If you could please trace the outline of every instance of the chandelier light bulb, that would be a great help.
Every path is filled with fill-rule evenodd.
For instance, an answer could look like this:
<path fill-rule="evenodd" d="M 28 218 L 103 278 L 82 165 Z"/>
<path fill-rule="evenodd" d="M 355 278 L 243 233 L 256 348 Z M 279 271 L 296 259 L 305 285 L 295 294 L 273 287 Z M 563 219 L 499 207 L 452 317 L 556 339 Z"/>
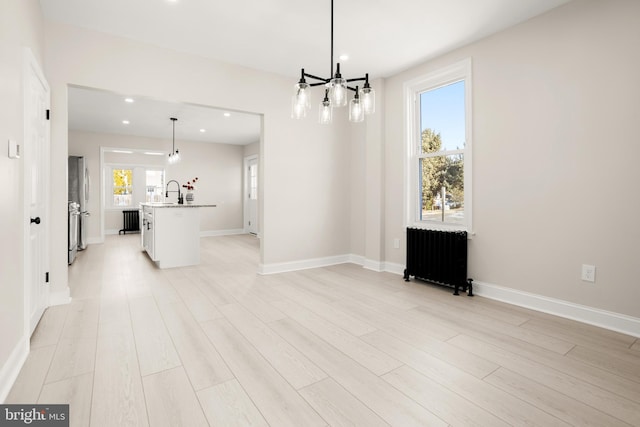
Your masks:
<path fill-rule="evenodd" d="M 356 86 L 356 94 L 350 102 L 349 107 L 349 120 L 352 122 L 362 122 L 364 119 L 364 109 L 361 100 L 359 96 L 358 88 Z"/>
<path fill-rule="evenodd" d="M 361 93 L 361 101 L 363 105 L 365 115 L 366 114 L 373 114 L 375 111 L 375 91 L 370 87 L 368 88 L 363 88 L 360 93 Z"/>
<path fill-rule="evenodd" d="M 330 124 L 332 121 L 332 106 L 329 100 L 328 95 L 328 90 L 326 90 L 324 99 L 320 105 L 319 114 L 319 120 L 320 124 Z"/>
<path fill-rule="evenodd" d="M 341 78 L 334 78 L 326 85 L 329 89 L 329 97 L 331 102 L 333 106 L 337 107 L 341 107 L 346 106 L 347 102 L 347 83 L 345 79 Z"/>

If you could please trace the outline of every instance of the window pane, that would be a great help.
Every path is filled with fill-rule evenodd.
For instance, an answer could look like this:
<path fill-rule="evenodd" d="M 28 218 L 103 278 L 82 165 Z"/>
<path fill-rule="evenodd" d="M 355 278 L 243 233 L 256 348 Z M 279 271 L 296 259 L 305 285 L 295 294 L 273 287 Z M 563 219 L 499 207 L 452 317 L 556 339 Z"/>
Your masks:
<path fill-rule="evenodd" d="M 422 136 L 422 153 L 429 153 L 447 150 L 463 149 L 465 145 L 465 99 L 464 80 L 424 92 L 420 94 L 420 129 Z"/>
<path fill-rule="evenodd" d="M 420 197 L 421 203 L 420 220 L 444 222 L 458 224 L 464 224 L 464 159 L 462 154 L 455 155 L 439 156 L 420 159 Z"/>
<path fill-rule="evenodd" d="M 133 181 L 132 176 L 134 172 L 130 169 L 113 169 L 113 206 L 131 206 L 132 200 Z"/>
<path fill-rule="evenodd" d="M 164 170 L 146 170 L 146 194 L 145 198 L 146 202 L 150 203 L 155 202 L 162 202 L 164 194 Z"/>

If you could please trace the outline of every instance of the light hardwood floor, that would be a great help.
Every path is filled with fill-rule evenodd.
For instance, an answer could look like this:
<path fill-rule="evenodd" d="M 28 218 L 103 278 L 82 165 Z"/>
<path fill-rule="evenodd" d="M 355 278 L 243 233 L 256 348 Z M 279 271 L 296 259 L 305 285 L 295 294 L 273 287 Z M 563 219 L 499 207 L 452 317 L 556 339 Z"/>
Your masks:
<path fill-rule="evenodd" d="M 347 426 L 640 426 L 640 339 L 482 298 L 453 297 L 450 289 L 413 281 L 406 284 L 399 275 L 372 272 L 350 264 L 268 276 L 256 275 L 259 241 L 251 235 L 202 238 L 202 263 L 195 267 L 158 270 L 140 249 L 138 235 L 110 236 L 103 245 L 91 245 L 68 270 L 73 303 L 48 309 L 32 337 L 30 355 L 6 403 L 70 403 L 72 426 Z"/>

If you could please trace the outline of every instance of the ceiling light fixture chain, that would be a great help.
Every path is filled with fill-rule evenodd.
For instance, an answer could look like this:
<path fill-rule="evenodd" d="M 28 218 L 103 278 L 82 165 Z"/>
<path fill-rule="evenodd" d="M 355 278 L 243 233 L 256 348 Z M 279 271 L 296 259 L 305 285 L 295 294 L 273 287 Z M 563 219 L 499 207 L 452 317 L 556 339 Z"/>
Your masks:
<path fill-rule="evenodd" d="M 305 72 L 304 68 L 301 69 L 301 76 L 299 82 L 294 86 L 295 92 L 292 98 L 292 117 L 298 119 L 305 117 L 310 109 L 310 88 L 316 86 L 325 86 L 325 96 L 320 105 L 319 120 L 321 124 L 332 123 L 332 108 L 346 106 L 348 90 L 354 91 L 355 95 L 349 102 L 349 120 L 353 122 L 360 122 L 364 120 L 364 116 L 375 112 L 375 92 L 369 82 L 369 77 L 368 73 L 363 77 L 344 79 L 340 71 L 340 63 L 335 63 L 335 74 L 334 70 L 334 11 L 333 0 L 331 0 L 330 63 L 330 78 L 319 77 Z M 347 83 L 365 81 L 361 90 L 359 86 L 351 87 Z M 313 83 L 307 83 L 305 77 L 317 81 Z"/>
<path fill-rule="evenodd" d="M 172 147 L 172 152 L 169 154 L 168 159 L 169 164 L 174 164 L 179 162 L 180 161 L 180 157 L 179 150 L 175 150 L 175 124 L 178 119 L 173 117 L 169 119 L 172 121 L 173 128 Z"/>

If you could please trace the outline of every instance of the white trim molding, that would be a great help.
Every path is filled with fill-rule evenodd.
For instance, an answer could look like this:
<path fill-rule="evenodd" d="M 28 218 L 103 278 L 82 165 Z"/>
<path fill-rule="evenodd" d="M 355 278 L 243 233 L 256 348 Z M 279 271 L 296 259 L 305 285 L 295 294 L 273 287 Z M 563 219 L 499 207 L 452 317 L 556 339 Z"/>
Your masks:
<path fill-rule="evenodd" d="M 49 300 L 49 306 L 53 306 L 62 305 L 70 303 L 72 299 L 70 295 L 70 289 L 67 285 L 64 289 L 50 293 Z"/>
<path fill-rule="evenodd" d="M 640 318 L 633 317 L 557 299 L 508 288 L 483 282 L 474 281 L 474 293 L 480 296 L 554 315 L 578 321 L 640 338 Z"/>
<path fill-rule="evenodd" d="M 248 234 L 244 229 L 229 229 L 227 230 L 217 230 L 201 231 L 200 233 L 200 237 L 211 237 L 231 235 Z"/>
<path fill-rule="evenodd" d="M 0 403 L 4 403 L 20 372 L 29 354 L 29 338 L 25 334 L 18 342 L 0 371 Z"/>
<path fill-rule="evenodd" d="M 258 274 L 265 275 L 281 273 L 323 267 L 340 264 L 348 263 L 352 263 L 352 255 L 348 254 L 335 256 L 301 260 L 281 263 L 259 264 L 258 269 Z"/>

